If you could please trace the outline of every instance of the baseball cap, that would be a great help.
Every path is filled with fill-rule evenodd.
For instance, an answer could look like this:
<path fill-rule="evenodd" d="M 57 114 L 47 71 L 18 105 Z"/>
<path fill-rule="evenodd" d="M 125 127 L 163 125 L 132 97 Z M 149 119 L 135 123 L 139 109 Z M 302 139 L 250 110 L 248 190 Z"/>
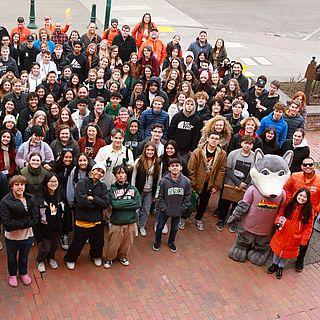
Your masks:
<path fill-rule="evenodd" d="M 258 78 L 256 84 L 257 87 L 264 88 L 266 84 L 266 81 L 264 79 L 260 78 Z"/>
<path fill-rule="evenodd" d="M 24 22 L 24 18 L 20 16 L 20 17 L 17 18 L 17 22 L 21 22 L 19 23 Z"/>
<path fill-rule="evenodd" d="M 10 121 L 14 123 L 15 124 L 16 124 L 16 120 L 14 116 L 12 115 L 7 115 L 4 117 L 3 124 L 7 123 L 5 122 L 10 122 Z"/>
<path fill-rule="evenodd" d="M 31 35 L 30 34 L 27 38 L 27 42 L 29 42 L 34 41 L 34 37 Z"/>
<path fill-rule="evenodd" d="M 44 134 L 42 128 L 38 125 L 34 125 L 31 129 L 31 135 L 35 134 L 37 136 L 44 136 Z"/>
<path fill-rule="evenodd" d="M 104 164 L 102 163 L 97 163 L 92 167 L 91 171 L 94 171 L 96 169 L 100 169 L 104 171 L 105 172 L 106 172 L 106 168 Z"/>

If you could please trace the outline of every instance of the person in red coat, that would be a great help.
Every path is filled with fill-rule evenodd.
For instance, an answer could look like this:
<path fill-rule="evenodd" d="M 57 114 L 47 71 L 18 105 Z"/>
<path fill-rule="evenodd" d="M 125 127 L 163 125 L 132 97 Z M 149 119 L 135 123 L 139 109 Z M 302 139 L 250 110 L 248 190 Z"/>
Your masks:
<path fill-rule="evenodd" d="M 123 107 L 122 106 L 119 110 L 119 114 L 118 118 L 114 121 L 115 128 L 118 128 L 125 132 L 126 130 L 127 125 L 129 118 L 129 114 L 127 108 Z"/>
<path fill-rule="evenodd" d="M 270 246 L 274 254 L 273 259 L 273 263 L 267 270 L 269 274 L 276 272 L 276 277 L 281 280 L 283 268 L 289 260 L 298 256 L 300 245 L 306 245 L 311 237 L 313 224 L 313 219 L 311 197 L 309 189 L 305 188 L 300 188 L 295 194 L 293 198 L 289 201 L 287 205 L 281 208 L 275 220 L 276 231 L 270 242 Z"/>
<path fill-rule="evenodd" d="M 16 154 L 15 147 L 15 140 L 12 134 L 9 129 L 5 129 L 0 132 L 0 171 L 8 177 L 12 177 L 14 174 L 16 167 L 15 158 Z"/>
<path fill-rule="evenodd" d="M 100 148 L 106 145 L 105 141 L 102 137 L 102 133 L 100 127 L 96 124 L 92 122 L 90 123 L 89 123 L 86 129 L 85 134 L 83 137 L 78 140 L 79 147 L 81 152 L 86 154 L 87 155 L 89 159 L 94 159 Z"/>

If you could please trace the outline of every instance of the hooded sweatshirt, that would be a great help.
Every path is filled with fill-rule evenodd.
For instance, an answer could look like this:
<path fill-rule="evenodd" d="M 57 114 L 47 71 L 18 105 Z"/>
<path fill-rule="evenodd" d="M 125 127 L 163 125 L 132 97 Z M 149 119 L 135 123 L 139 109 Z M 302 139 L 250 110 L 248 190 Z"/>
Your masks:
<path fill-rule="evenodd" d="M 136 151 L 139 144 L 139 131 L 140 123 L 137 119 L 133 118 L 130 118 L 127 124 L 126 130 L 125 131 L 125 135 L 124 146 L 131 150 L 135 160 L 136 156 Z M 133 122 L 136 122 L 138 125 L 138 131 L 134 134 L 133 135 L 130 131 L 130 127 Z"/>
<path fill-rule="evenodd" d="M 185 110 L 185 109 L 181 111 L 174 115 L 171 121 L 168 133 L 168 139 L 172 139 L 176 141 L 179 146 L 179 150 L 183 153 L 188 153 L 186 152 L 192 151 L 196 148 L 200 138 L 200 132 L 201 124 L 200 119 L 195 113 L 195 106 L 189 115 Z"/>
<path fill-rule="evenodd" d="M 177 180 L 173 179 L 170 173 L 166 173 L 161 180 L 159 186 L 159 191 L 156 197 L 157 198 L 156 207 L 157 212 L 164 212 L 166 216 L 173 217 L 181 217 L 188 208 L 190 204 L 191 194 L 192 190 L 190 181 L 188 178 L 181 174 Z"/>

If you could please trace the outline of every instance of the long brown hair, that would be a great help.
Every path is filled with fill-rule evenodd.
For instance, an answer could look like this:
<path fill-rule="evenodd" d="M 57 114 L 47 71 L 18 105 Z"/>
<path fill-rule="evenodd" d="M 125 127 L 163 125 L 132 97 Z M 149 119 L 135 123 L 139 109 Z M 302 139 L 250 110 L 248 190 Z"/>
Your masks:
<path fill-rule="evenodd" d="M 57 132 L 57 128 L 61 125 L 68 125 L 70 128 L 72 130 L 76 128 L 76 125 L 72 118 L 70 109 L 67 107 L 65 107 L 61 109 L 58 120 L 57 119 L 55 127 Z M 69 119 L 67 123 L 64 123 L 61 118 L 61 115 L 63 111 L 67 111 L 67 112 L 69 115 Z"/>
<path fill-rule="evenodd" d="M 157 149 L 155 144 L 153 142 L 149 141 L 144 145 L 143 151 L 140 158 L 137 164 L 137 169 L 138 171 L 142 171 L 143 170 L 147 172 L 150 168 L 148 165 L 148 159 L 146 155 L 146 149 L 151 146 L 154 150 L 154 154 L 152 158 L 152 164 L 154 165 L 154 169 L 153 176 L 154 178 L 159 176 L 160 172 L 160 161 L 157 153 Z"/>

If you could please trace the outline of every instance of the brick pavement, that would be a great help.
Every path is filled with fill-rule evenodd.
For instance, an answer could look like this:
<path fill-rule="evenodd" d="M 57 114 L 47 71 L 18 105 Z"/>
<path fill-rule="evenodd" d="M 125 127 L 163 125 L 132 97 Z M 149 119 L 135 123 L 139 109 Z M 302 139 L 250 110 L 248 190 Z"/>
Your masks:
<path fill-rule="evenodd" d="M 56 270 L 49 270 L 41 276 L 34 265 L 36 248 L 32 249 L 30 258 L 33 281 L 31 287 L 25 287 L 21 284 L 15 289 L 8 287 L 5 263 L 5 250 L 0 252 L 0 318 L 4 320 L 9 319 L 159 319 L 271 319 L 319 319 L 320 303 L 318 297 L 320 290 L 320 263 L 306 266 L 303 273 L 298 274 L 292 269 L 285 271 L 283 279 L 279 280 L 265 272 L 266 267 L 260 268 L 247 263 L 237 263 L 227 258 L 227 253 L 236 236 L 226 230 L 221 233 L 215 229 L 215 217 L 206 217 L 206 228 L 204 232 L 198 232 L 192 224 L 188 224 L 186 230 L 179 232 L 177 241 L 178 253 L 172 254 L 164 243 L 159 252 L 155 252 L 151 249 L 154 234 L 150 225 L 148 237 L 136 239 L 131 255 L 131 267 L 125 267 L 118 263 L 114 263 L 111 269 L 97 268 L 88 258 L 88 248 L 82 253 L 75 270 L 69 271 L 62 262 L 63 252 L 59 247 L 57 259 L 61 266 Z"/>

